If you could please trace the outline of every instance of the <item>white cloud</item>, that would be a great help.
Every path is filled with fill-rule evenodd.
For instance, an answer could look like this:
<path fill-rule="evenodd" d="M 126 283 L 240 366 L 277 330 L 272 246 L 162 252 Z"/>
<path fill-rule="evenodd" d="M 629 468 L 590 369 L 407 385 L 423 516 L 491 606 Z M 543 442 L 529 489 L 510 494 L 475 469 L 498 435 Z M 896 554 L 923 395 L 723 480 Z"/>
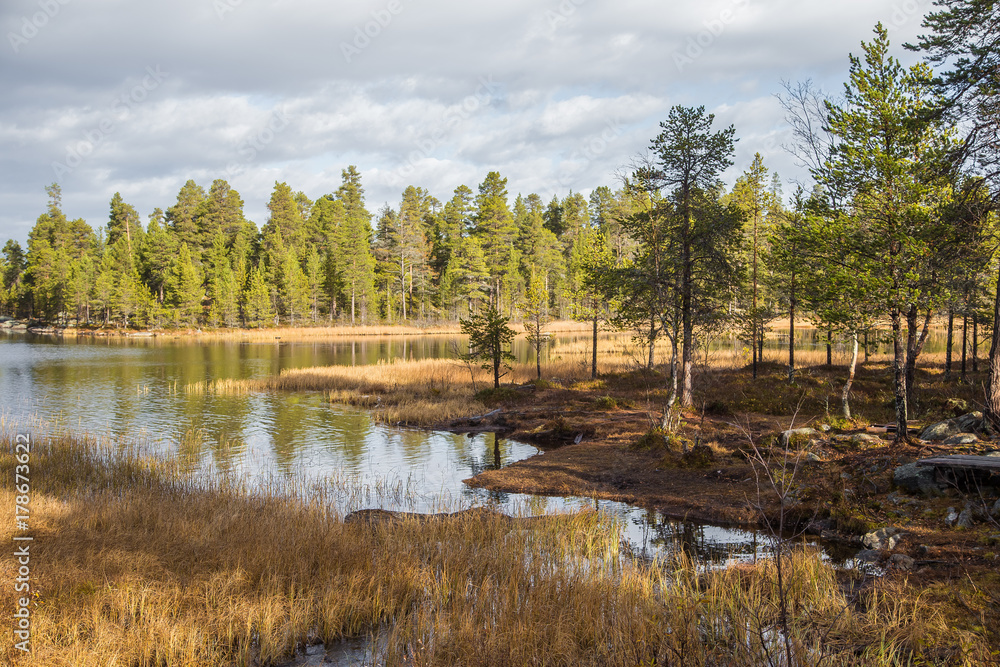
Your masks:
<path fill-rule="evenodd" d="M 176 0 L 169 3 L 105 0 L 68 3 L 15 52 L 8 39 L 0 47 L 0 143 L 1 243 L 9 237 L 22 241 L 45 206 L 44 186 L 56 179 L 53 164 L 92 143 L 91 151 L 60 179 L 67 215 L 86 218 L 95 228 L 104 224 L 111 195 L 117 190 L 144 215 L 172 204 L 181 185 L 190 177 L 207 187 L 213 178 L 228 178 L 245 199 L 248 216 L 263 224 L 273 181 L 282 180 L 314 197 L 337 189 L 341 169 L 353 163 L 361 170 L 371 207 L 397 200 L 406 182 L 424 187 L 444 202 L 461 182 L 474 188 L 492 168 L 509 178 L 509 193 L 586 191 L 614 181 L 615 171 L 647 146 L 672 104 L 703 105 L 737 127 L 736 171 L 759 149 L 784 178 L 803 174 L 780 148 L 784 130 L 780 108 L 773 99 L 782 79 L 810 78 L 835 89 L 846 75 L 848 51 L 857 52 L 878 19 L 889 24 L 894 45 L 914 38 L 931 0 L 847 0 L 837 3 L 766 0 L 665 3 L 652 0 L 522 0 L 484 5 L 443 0 L 381 0 L 335 5 L 317 0 L 255 2 L 224 0 L 233 11 L 217 12 L 213 0 Z M 17 34 L 38 6 L 32 0 L 13 0 L 0 7 L 0 29 Z M 701 51 L 681 68 L 674 60 L 693 41 Z M 342 43 L 360 50 L 347 63 Z M 152 88 L 149 71 L 166 73 Z M 896 48 L 904 60 L 917 57 Z"/>

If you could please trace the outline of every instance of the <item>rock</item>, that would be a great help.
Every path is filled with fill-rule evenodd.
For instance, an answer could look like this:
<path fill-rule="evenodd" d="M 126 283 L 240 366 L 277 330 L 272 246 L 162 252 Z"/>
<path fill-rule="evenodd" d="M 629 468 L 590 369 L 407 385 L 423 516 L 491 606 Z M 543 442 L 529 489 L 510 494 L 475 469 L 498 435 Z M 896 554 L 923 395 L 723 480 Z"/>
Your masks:
<path fill-rule="evenodd" d="M 978 442 L 978 439 L 976 435 L 968 433 L 961 433 L 947 438 L 941 443 L 944 445 L 959 445 L 972 444 Z"/>
<path fill-rule="evenodd" d="M 891 550 L 896 546 L 902 537 L 900 529 L 893 527 L 885 527 L 869 533 L 862 538 L 862 544 L 867 547 L 874 550 Z"/>
<path fill-rule="evenodd" d="M 991 457 L 996 457 L 1000 458 L 1000 450 L 993 450 L 983 454 L 984 456 Z"/>
<path fill-rule="evenodd" d="M 945 523 L 949 527 L 953 525 L 959 517 L 958 513 L 954 507 L 949 507 L 946 512 Z"/>
<path fill-rule="evenodd" d="M 990 510 L 990 515 L 994 517 L 1000 518 L 1000 498 L 995 503 Z"/>
<path fill-rule="evenodd" d="M 955 419 L 949 419 L 929 426 L 924 429 L 919 436 L 921 440 L 930 441 L 943 441 L 961 432 L 961 430 L 958 426 Z"/>
<path fill-rule="evenodd" d="M 890 564 L 898 569 L 907 571 L 912 570 L 915 564 L 915 560 L 911 557 L 904 554 L 898 553 L 890 556 Z"/>
<path fill-rule="evenodd" d="M 917 555 L 926 557 L 930 552 L 930 548 L 926 545 L 919 545 L 916 550 Z"/>
<path fill-rule="evenodd" d="M 895 485 L 913 493 L 922 493 L 929 496 L 940 496 L 942 491 L 935 481 L 933 469 L 928 466 L 918 466 L 915 462 L 897 467 L 894 472 L 893 479 Z"/>
<path fill-rule="evenodd" d="M 823 461 L 823 459 L 814 453 L 810 452 L 803 457 L 803 461 L 809 463 L 819 463 Z"/>
<path fill-rule="evenodd" d="M 866 562 L 877 562 L 881 556 L 880 552 L 873 550 L 867 549 L 863 549 L 857 553 L 856 557 L 859 561 Z"/>
<path fill-rule="evenodd" d="M 820 424 L 818 427 L 819 431 L 823 433 L 829 433 L 832 429 L 831 425 L 825 424 Z"/>
<path fill-rule="evenodd" d="M 814 429 L 810 428 L 801 428 L 797 429 L 792 429 L 782 432 L 780 440 L 781 446 L 787 447 L 791 443 L 793 439 L 799 439 L 806 440 L 820 435 L 820 433 Z"/>
<path fill-rule="evenodd" d="M 961 430 L 960 432 L 965 433 L 972 431 L 978 431 L 982 429 L 983 413 L 976 411 L 974 411 L 957 418 L 954 420 Z"/>
<path fill-rule="evenodd" d="M 878 437 L 867 433 L 859 433 L 851 436 L 849 441 L 853 444 L 858 445 L 868 444 L 873 445 L 884 444 L 882 440 Z"/>
<path fill-rule="evenodd" d="M 959 514 L 956 522 L 955 523 L 955 527 L 961 529 L 966 529 L 971 528 L 975 520 L 974 512 L 970 508 L 966 508 Z"/>

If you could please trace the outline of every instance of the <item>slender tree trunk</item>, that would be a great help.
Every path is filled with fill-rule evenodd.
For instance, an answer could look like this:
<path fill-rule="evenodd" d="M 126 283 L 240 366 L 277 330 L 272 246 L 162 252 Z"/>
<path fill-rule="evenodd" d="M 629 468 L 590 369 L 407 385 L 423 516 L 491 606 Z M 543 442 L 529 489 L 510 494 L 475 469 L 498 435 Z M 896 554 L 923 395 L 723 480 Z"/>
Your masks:
<path fill-rule="evenodd" d="M 693 404 L 693 332 L 692 265 L 690 244 L 687 240 L 690 224 L 687 211 L 685 215 L 684 245 L 683 249 L 682 290 L 681 308 L 683 336 L 682 359 L 681 370 L 682 380 L 681 406 L 689 406 Z"/>
<path fill-rule="evenodd" d="M 756 379 L 758 375 L 758 370 L 757 366 L 758 362 L 757 357 L 757 346 L 756 323 L 752 322 L 751 342 L 752 368 L 752 378 Z"/>
<path fill-rule="evenodd" d="M 864 335 L 864 363 L 868 364 L 869 358 L 869 349 L 870 345 L 869 340 L 869 332 L 866 328 Z"/>
<path fill-rule="evenodd" d="M 758 354 L 758 363 L 761 364 L 763 363 L 763 352 L 765 336 L 762 322 L 759 331 Z"/>
<path fill-rule="evenodd" d="M 897 444 L 909 441 L 907 429 L 907 422 L 908 418 L 905 373 L 905 349 L 902 328 L 902 314 L 897 306 L 891 310 L 891 317 L 893 340 L 893 376 L 896 420 L 897 424 L 895 443 Z"/>
<path fill-rule="evenodd" d="M 827 330 L 826 347 L 826 364 L 827 368 L 832 367 L 832 329 Z"/>
<path fill-rule="evenodd" d="M 794 283 L 793 281 L 792 291 L 792 295 L 790 299 L 789 318 L 789 353 L 788 376 L 788 383 L 794 382 L 795 366 L 794 350 L 795 338 L 795 311 L 796 301 L 794 295 Z"/>
<path fill-rule="evenodd" d="M 852 331 L 851 335 L 852 341 L 852 354 L 849 369 L 849 374 L 843 390 L 842 399 L 842 405 L 843 417 L 848 420 L 852 419 L 849 402 L 850 392 L 855 376 L 859 347 L 858 336 L 856 331 Z"/>
<path fill-rule="evenodd" d="M 952 307 L 949 307 L 948 314 L 946 349 L 945 374 L 944 373 L 945 380 L 950 380 L 952 372 L 953 333 L 954 323 L 954 311 Z"/>
<path fill-rule="evenodd" d="M 967 352 L 968 342 L 967 338 L 968 324 L 968 317 L 967 313 L 963 313 L 962 349 L 960 380 L 963 384 L 966 380 L 967 362 Z"/>
<path fill-rule="evenodd" d="M 655 314 L 651 313 L 649 335 L 648 339 L 649 343 L 649 349 L 647 367 L 650 371 L 654 368 L 655 354 Z"/>
<path fill-rule="evenodd" d="M 916 362 L 920 355 L 929 333 L 929 325 L 934 311 L 927 309 L 922 326 L 918 334 L 917 316 L 918 312 L 916 306 L 911 306 L 907 314 L 906 387 L 908 401 L 912 404 L 916 395 L 914 387 Z"/>
<path fill-rule="evenodd" d="M 989 366 L 986 388 L 984 417 L 989 424 L 995 429 L 1000 428 L 1000 274 L 998 274 L 998 281 L 996 295 L 994 303 L 994 313 L 991 345 L 988 362 Z"/>
<path fill-rule="evenodd" d="M 597 364 L 598 328 L 598 315 L 595 308 L 595 313 L 593 317 L 592 349 L 591 379 L 597 379 Z"/>
<path fill-rule="evenodd" d="M 978 356 L 978 347 L 979 343 L 978 338 L 978 314 L 974 309 L 973 314 L 973 329 L 972 352 L 972 372 L 975 373 L 979 371 Z"/>

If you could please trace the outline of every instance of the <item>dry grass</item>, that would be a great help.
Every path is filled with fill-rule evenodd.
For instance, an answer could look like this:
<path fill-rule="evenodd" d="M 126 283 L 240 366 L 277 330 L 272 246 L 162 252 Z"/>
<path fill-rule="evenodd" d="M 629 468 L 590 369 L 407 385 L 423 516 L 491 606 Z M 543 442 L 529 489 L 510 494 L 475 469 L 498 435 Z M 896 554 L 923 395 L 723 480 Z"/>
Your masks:
<path fill-rule="evenodd" d="M 620 558 L 616 529 L 593 514 L 571 515 L 524 530 L 493 519 L 388 523 L 372 527 L 345 523 L 330 507 L 327 488 L 289 490 L 275 487 L 256 493 L 217 484 L 196 484 L 170 464 L 145 458 L 140 448 L 66 438 L 35 446 L 31 456 L 31 513 L 32 657 L 15 651 L 10 631 L 0 632 L 0 660 L 11 665 L 268 665 L 287 659 L 306 643 L 360 636 L 381 637 L 373 647 L 382 665 L 661 665 L 782 664 L 773 563 L 706 571 L 683 559 L 652 563 Z M 881 582 L 854 603 L 845 598 L 832 570 L 814 554 L 798 553 L 787 558 L 790 647 L 798 664 L 868 665 L 980 663 L 990 649 L 979 635 L 949 629 L 940 612 L 922 603 L 900 579 Z M 11 437 L 6 436 L 0 456 L 1 502 L 13 507 Z M 0 538 L 9 545 L 14 528 L 11 511 L 0 523 Z M 0 602 L 8 611 L 14 607 L 13 586 L 3 586 Z M 10 558 L 2 560 L 5 581 L 11 581 L 14 567 Z"/>
<path fill-rule="evenodd" d="M 156 338 L 177 338 L 202 342 L 212 341 L 271 342 L 278 339 L 285 341 L 310 341 L 337 338 L 386 337 L 436 335 L 460 335 L 459 322 L 425 322 L 412 324 L 336 325 L 310 324 L 293 327 L 285 326 L 250 329 L 230 328 L 206 329 L 165 329 L 153 331 L 125 332 L 118 330 L 87 330 L 66 328 L 57 332 L 66 335 L 88 334 L 134 336 L 148 336 L 152 333 Z M 559 320 L 546 325 L 546 331 L 558 333 L 586 332 L 591 330 L 591 323 L 566 320 Z M 524 333 L 524 325 L 515 322 L 511 328 L 520 333 Z"/>

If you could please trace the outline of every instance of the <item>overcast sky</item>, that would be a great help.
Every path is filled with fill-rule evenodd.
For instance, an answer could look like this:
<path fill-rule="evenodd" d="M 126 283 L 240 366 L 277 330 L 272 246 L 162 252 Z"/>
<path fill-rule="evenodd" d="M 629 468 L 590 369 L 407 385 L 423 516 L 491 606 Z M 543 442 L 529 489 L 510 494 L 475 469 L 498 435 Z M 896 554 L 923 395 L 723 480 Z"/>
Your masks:
<path fill-rule="evenodd" d="M 347 3 L 297 0 L 4 0 L 0 9 L 4 40 L 0 48 L 0 244 L 12 237 L 22 242 L 46 204 L 45 185 L 60 183 L 66 215 L 85 218 L 95 229 L 106 224 L 110 199 L 117 190 L 146 219 L 155 207 L 169 208 L 187 178 L 207 188 L 215 178 L 226 178 L 244 199 L 246 216 L 261 226 L 267 219 L 266 203 L 277 179 L 314 199 L 337 188 L 347 164 L 361 169 L 369 210 L 397 203 L 406 184 L 420 185 L 444 202 L 461 183 L 475 189 L 491 169 L 508 178 L 509 194 L 537 192 L 545 199 L 616 183 L 616 172 L 647 147 L 672 105 L 704 105 L 721 126 L 735 124 L 738 141 L 730 184 L 758 150 L 786 182 L 806 175 L 780 147 L 789 140 L 778 100 L 782 80 L 812 80 L 828 90 L 840 90 L 847 73 L 849 52 L 857 53 L 879 19 L 889 27 L 895 55 L 910 63 L 916 59 L 900 45 L 915 38 L 931 0 L 614 0 L 511 0 L 488 3 L 448 0 L 381 0 Z"/>

